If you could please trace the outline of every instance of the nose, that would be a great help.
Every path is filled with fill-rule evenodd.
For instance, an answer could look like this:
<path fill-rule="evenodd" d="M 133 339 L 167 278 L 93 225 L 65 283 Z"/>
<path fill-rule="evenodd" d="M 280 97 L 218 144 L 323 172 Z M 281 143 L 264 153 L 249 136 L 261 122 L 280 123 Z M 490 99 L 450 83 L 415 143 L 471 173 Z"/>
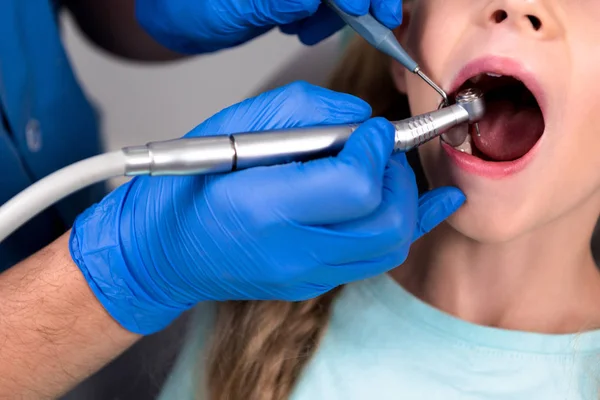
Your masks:
<path fill-rule="evenodd" d="M 489 26 L 504 25 L 509 25 L 518 30 L 523 34 L 546 40 L 553 39 L 561 35 L 562 29 L 560 24 L 551 4 L 552 0 L 491 0 L 485 8 L 483 13 L 484 23 Z"/>

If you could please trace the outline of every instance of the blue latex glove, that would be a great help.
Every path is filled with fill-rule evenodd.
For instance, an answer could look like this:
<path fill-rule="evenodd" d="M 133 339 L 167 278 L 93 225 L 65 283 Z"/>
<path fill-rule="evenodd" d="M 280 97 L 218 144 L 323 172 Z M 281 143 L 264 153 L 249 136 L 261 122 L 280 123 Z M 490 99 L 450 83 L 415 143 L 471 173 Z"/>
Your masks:
<path fill-rule="evenodd" d="M 394 129 L 387 120 L 376 118 L 366 122 L 354 132 L 338 157 L 299 163 L 249 169 L 225 175 L 186 177 L 139 177 L 122 186 L 77 219 L 71 234 L 71 253 L 97 297 L 111 315 L 127 329 L 142 334 L 152 333 L 165 327 L 181 313 L 199 302 L 211 300 L 300 300 L 312 298 L 343 284 L 381 274 L 403 263 L 413 241 L 445 219 L 464 202 L 464 195 L 456 188 L 442 188 L 429 193 L 419 200 L 415 178 L 403 154 L 391 155 L 394 143 Z M 192 131 L 188 136 L 196 136 L 293 127 L 362 122 L 370 116 L 370 106 L 355 97 L 300 83 L 295 83 L 232 106 L 211 118 Z"/>
<path fill-rule="evenodd" d="M 310 45 L 321 41 L 341 29 L 344 25 L 341 19 L 328 7 L 319 0 L 136 0 L 136 17 L 141 26 L 157 41 L 169 49 L 184 54 L 197 54 L 219 50 L 241 44 L 262 34 L 277 26 L 281 27 L 282 31 L 289 34 L 297 34 L 302 42 Z M 352 15 L 363 15 L 370 11 L 380 22 L 393 29 L 400 25 L 402 18 L 402 0 L 334 0 L 344 11 Z"/>

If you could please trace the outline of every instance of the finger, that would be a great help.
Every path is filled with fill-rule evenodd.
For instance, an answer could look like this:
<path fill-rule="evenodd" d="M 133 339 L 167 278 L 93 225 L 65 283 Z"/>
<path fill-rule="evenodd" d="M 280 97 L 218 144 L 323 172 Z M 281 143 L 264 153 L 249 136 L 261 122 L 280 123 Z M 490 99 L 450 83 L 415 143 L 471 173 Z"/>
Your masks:
<path fill-rule="evenodd" d="M 286 24 L 280 25 L 279 28 L 281 32 L 287 35 L 297 35 L 301 29 L 304 23 L 308 18 L 303 19 L 299 20 Z"/>
<path fill-rule="evenodd" d="M 374 17 L 389 28 L 394 29 L 398 27 L 402 23 L 403 13 L 403 4 L 402 0 L 372 0 L 371 9 Z"/>
<path fill-rule="evenodd" d="M 369 12 L 371 0 L 333 0 L 343 11 L 353 16 L 361 16 L 366 14 Z"/>
<path fill-rule="evenodd" d="M 306 45 L 314 45 L 333 35 L 345 26 L 344 21 L 329 7 L 323 4 L 316 13 L 311 17 L 303 21 L 301 25 L 298 26 L 298 36 L 301 42 Z"/>
<path fill-rule="evenodd" d="M 407 259 L 409 252 L 409 246 L 405 245 L 398 245 L 395 249 L 382 256 L 375 258 L 329 267 L 329 274 L 323 274 L 323 270 L 319 276 L 322 283 L 333 286 L 337 286 L 368 279 L 388 272 L 403 264 Z M 324 279 L 325 276 L 329 279 Z"/>
<path fill-rule="evenodd" d="M 394 262 L 399 259 L 401 253 L 407 253 L 412 240 L 417 218 L 418 191 L 411 171 L 407 171 L 405 166 L 395 161 L 391 161 L 386 170 L 385 183 L 382 189 L 384 198 L 380 206 L 375 212 L 364 218 L 356 219 L 346 222 L 321 226 L 306 226 L 291 222 L 291 229 L 294 233 L 289 235 L 291 242 L 303 243 L 310 251 L 321 274 L 344 277 L 348 274 L 352 277 L 371 274 L 374 270 L 345 270 L 346 265 L 388 257 L 392 257 Z M 332 207 L 322 203 L 320 209 L 335 211 L 340 206 Z M 328 268 L 324 273 L 323 268 Z"/>
<path fill-rule="evenodd" d="M 293 243 L 301 243 L 306 252 L 312 257 L 313 262 L 307 262 L 300 266 L 303 279 L 309 282 L 320 282 L 324 284 L 333 286 L 376 275 L 389 270 L 403 263 L 407 258 L 411 240 L 391 241 L 382 240 L 381 234 L 371 234 L 367 232 L 339 232 L 323 227 L 292 225 L 287 231 L 287 239 Z M 285 258 L 289 248 L 271 249 L 269 256 L 273 259 Z M 293 266 L 289 266 L 287 272 L 294 275 Z"/>
<path fill-rule="evenodd" d="M 345 235 L 368 231 L 379 233 L 371 235 L 373 239 L 368 249 L 370 253 L 363 252 L 356 254 L 364 258 L 350 257 L 347 250 L 345 257 L 341 254 L 336 254 L 341 263 L 329 262 L 327 273 L 320 276 L 328 276 L 332 280 L 324 283 L 332 285 L 339 285 L 366 279 L 388 272 L 406 261 L 417 228 L 418 208 L 418 190 L 414 175 L 403 153 L 397 153 L 392 156 L 386 172 L 386 197 L 377 213 L 362 220 L 342 225 L 338 225 L 337 230 L 343 229 Z M 349 248 L 358 248 L 362 250 L 363 242 L 350 244 L 354 247 L 345 246 Z"/>
<path fill-rule="evenodd" d="M 305 0 L 301 1 L 295 0 L 244 0 L 243 2 L 239 0 L 227 0 L 233 4 L 233 8 L 240 10 L 238 20 L 246 22 L 249 18 L 248 22 L 254 26 L 279 25 L 283 25 L 307 18 L 315 13 L 321 4 L 321 0 Z"/>
<path fill-rule="evenodd" d="M 366 169 L 370 176 L 376 179 L 378 184 L 382 183 L 385 170 L 395 145 L 395 130 L 392 124 L 383 118 L 377 117 L 363 124 L 351 137 L 337 157 L 338 164 L 354 166 L 360 166 Z"/>
<path fill-rule="evenodd" d="M 278 199 L 279 211 L 291 220 L 304 225 L 330 225 L 365 216 L 374 211 L 379 205 L 383 196 L 382 189 L 385 167 L 393 149 L 394 128 L 389 122 L 381 118 L 376 118 L 366 122 L 353 133 L 337 157 L 310 162 L 296 165 L 295 174 L 290 174 L 289 182 L 296 190 L 292 198 Z"/>
<path fill-rule="evenodd" d="M 319 226 L 339 223 L 349 220 L 363 217 L 373 212 L 381 203 L 383 174 L 393 146 L 394 128 L 388 121 L 378 118 L 366 122 L 351 135 L 344 148 L 337 157 L 316 160 L 308 162 L 245 170 L 231 175 L 222 183 L 223 189 L 233 193 L 220 194 L 235 197 L 234 204 L 264 204 L 263 213 L 268 211 L 269 215 L 262 214 L 259 218 L 263 220 L 286 220 L 302 226 L 311 225 Z M 253 190 L 239 190 L 235 192 L 228 188 L 239 187 L 249 187 L 254 186 Z M 245 210 L 252 215 L 255 210 Z"/>
<path fill-rule="evenodd" d="M 419 200 L 419 218 L 417 223 L 417 227 L 415 231 L 414 241 L 418 240 L 420 237 L 429 232 L 445 220 L 460 208 L 465 203 L 466 199 L 465 195 L 457 188 L 449 187 L 443 187 L 431 191 L 423 195 Z"/>
<path fill-rule="evenodd" d="M 357 123 L 365 120 L 371 115 L 371 107 L 364 101 L 354 96 L 329 90 L 303 82 L 296 82 L 288 85 L 262 94 L 225 109 L 209 119 L 191 131 L 186 136 L 191 137 L 256 131 L 322 125 Z"/>
<path fill-rule="evenodd" d="M 331 230 L 348 235 L 353 235 L 374 238 L 378 244 L 377 250 L 374 248 L 370 255 L 371 258 L 381 257 L 397 247 L 408 248 L 413 240 L 418 218 L 418 190 L 414 175 L 410 167 L 395 159 L 391 159 L 387 165 L 384 180 L 382 202 L 375 212 L 361 219 L 328 226 Z M 357 260 L 348 258 L 337 260 L 342 264 L 349 263 Z"/>

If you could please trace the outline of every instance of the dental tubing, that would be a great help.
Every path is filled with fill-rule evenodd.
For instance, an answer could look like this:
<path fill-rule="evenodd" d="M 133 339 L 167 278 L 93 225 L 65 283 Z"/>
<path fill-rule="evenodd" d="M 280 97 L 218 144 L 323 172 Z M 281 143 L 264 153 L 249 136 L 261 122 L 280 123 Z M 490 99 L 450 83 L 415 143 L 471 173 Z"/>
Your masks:
<path fill-rule="evenodd" d="M 358 125 L 352 124 L 235 134 L 227 136 L 210 136 L 178 139 L 125 148 L 119 151 L 99 155 L 68 166 L 42 179 L 18 194 L 0 207 L 0 243 L 32 218 L 63 198 L 85 187 L 114 177 L 143 175 L 162 176 L 209 174 L 226 173 L 253 167 L 274 165 L 332 156 L 338 153 Z M 409 151 L 441 135 L 451 128 L 464 123 L 475 123 L 483 116 L 485 109 L 482 94 L 473 88 L 458 94 L 456 104 L 425 114 L 392 123 L 395 127 L 395 151 Z M 457 145 L 466 138 L 451 138 Z"/>

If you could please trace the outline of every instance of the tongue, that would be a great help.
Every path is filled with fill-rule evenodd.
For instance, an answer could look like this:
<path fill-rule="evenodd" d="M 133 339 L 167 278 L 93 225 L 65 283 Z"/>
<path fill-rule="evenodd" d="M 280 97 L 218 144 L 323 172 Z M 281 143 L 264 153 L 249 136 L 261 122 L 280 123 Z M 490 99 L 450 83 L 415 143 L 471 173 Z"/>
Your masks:
<path fill-rule="evenodd" d="M 517 159 L 525 155 L 535 144 L 544 132 L 544 121 L 540 108 L 535 106 L 521 107 L 516 107 L 514 103 L 508 100 L 497 100 L 486 103 L 486 115 L 479 123 L 481 136 L 473 135 L 473 141 L 477 149 L 493 161 L 509 161 Z"/>

